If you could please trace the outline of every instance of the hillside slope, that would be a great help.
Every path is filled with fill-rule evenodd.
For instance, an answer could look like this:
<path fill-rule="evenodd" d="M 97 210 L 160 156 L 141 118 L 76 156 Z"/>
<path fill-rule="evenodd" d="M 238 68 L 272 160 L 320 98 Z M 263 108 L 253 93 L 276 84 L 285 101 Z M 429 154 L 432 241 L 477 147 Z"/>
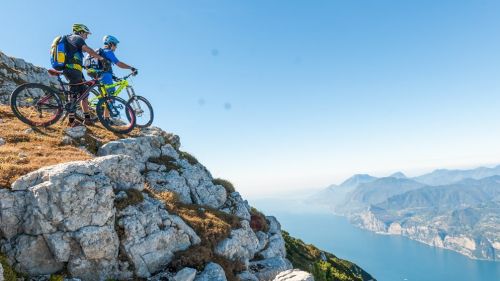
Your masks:
<path fill-rule="evenodd" d="M 59 125 L 46 129 L 29 128 L 15 119 L 6 105 L 0 105 L 0 244 L 2 253 L 0 259 L 3 277 L 10 281 L 15 280 L 15 275 L 26 280 L 60 280 L 71 277 L 83 280 L 132 279 L 165 280 L 274 280 L 282 280 L 294 265 L 287 259 L 286 244 L 279 222 L 273 216 L 265 216 L 250 206 L 228 181 L 213 178 L 209 171 L 190 154 L 182 151 L 179 137 L 158 128 L 138 130 L 127 136 L 111 134 L 99 126 L 69 128 Z M 10 58 L 0 53 L 0 101 L 6 102 L 7 91 L 20 83 L 32 80 L 44 83 L 50 83 L 43 70 L 19 59 Z"/>

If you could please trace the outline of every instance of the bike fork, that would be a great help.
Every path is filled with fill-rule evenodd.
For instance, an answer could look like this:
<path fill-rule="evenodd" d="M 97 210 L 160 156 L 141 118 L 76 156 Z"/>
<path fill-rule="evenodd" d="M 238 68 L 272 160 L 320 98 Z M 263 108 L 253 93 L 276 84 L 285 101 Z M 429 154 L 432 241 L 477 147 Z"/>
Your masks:
<path fill-rule="evenodd" d="M 139 103 L 135 97 L 136 97 L 136 95 L 134 89 L 130 86 L 126 87 L 126 89 L 129 99 L 129 100 L 133 100 L 135 105 L 139 112 L 142 112 L 142 110 Z"/>

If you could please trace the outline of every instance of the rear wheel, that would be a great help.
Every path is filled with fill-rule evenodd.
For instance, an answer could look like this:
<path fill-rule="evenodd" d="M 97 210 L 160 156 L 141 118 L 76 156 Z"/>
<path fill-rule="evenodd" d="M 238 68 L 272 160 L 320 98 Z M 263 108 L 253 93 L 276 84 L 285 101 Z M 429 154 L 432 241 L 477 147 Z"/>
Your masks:
<path fill-rule="evenodd" d="M 154 116 L 153 109 L 149 101 L 145 98 L 141 96 L 134 96 L 128 100 L 127 104 L 130 105 L 134 112 L 136 117 L 136 126 L 141 128 L 150 127 L 153 122 Z"/>
<path fill-rule="evenodd" d="M 104 127 L 109 130 L 116 133 L 124 134 L 128 133 L 134 129 L 136 122 L 135 114 L 132 108 L 128 105 L 126 101 L 118 97 L 104 97 L 99 100 L 96 106 L 96 113 L 97 117 Z"/>
<path fill-rule="evenodd" d="M 14 90 L 10 97 L 11 109 L 18 119 L 31 126 L 40 127 L 47 127 L 57 122 L 61 117 L 63 113 L 63 103 L 58 95 L 58 91 L 45 85 L 36 83 L 28 83 L 20 86 Z"/>

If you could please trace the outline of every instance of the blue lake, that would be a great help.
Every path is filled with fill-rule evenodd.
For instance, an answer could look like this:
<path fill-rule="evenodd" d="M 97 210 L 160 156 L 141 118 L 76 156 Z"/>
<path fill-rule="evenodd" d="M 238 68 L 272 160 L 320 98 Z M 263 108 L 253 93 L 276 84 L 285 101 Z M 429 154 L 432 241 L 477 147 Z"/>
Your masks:
<path fill-rule="evenodd" d="M 294 209 L 294 213 L 285 211 L 284 205 L 279 203 L 274 206 L 257 201 L 251 203 L 266 213 L 276 216 L 282 225 L 282 229 L 286 230 L 293 236 L 301 239 L 307 243 L 313 244 L 319 248 L 332 253 L 339 257 L 354 262 L 380 281 L 500 281 L 500 262 L 494 262 L 473 260 L 452 251 L 436 248 L 399 236 L 380 235 L 353 227 L 346 218 L 324 213 L 301 213 Z"/>

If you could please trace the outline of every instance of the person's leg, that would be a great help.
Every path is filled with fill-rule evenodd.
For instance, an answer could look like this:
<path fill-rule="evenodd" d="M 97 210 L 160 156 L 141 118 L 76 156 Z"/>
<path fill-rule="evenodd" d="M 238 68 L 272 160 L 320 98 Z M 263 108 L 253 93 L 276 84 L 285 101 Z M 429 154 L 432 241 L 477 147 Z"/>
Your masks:
<path fill-rule="evenodd" d="M 100 78 L 100 82 L 106 87 L 106 92 L 107 90 L 108 95 L 112 95 L 115 91 L 115 87 L 110 87 L 108 86 L 113 84 L 112 74 L 108 72 L 103 72 Z M 109 113 L 107 109 L 105 109 L 104 113 L 104 117 L 106 118 L 110 118 Z"/>
<path fill-rule="evenodd" d="M 74 69 L 63 69 L 63 74 L 68 81 L 70 85 L 70 91 L 73 93 L 78 94 L 82 93 L 87 88 L 83 85 L 75 85 L 73 84 L 78 84 L 84 82 L 84 78 L 82 72 Z M 74 123 L 75 119 L 75 113 L 71 111 L 68 115 L 68 122 L 70 126 L 75 124 Z M 73 94 L 68 98 L 73 99 Z M 88 110 L 88 105 L 87 108 Z M 85 113 L 85 108 L 84 111 Z"/>

